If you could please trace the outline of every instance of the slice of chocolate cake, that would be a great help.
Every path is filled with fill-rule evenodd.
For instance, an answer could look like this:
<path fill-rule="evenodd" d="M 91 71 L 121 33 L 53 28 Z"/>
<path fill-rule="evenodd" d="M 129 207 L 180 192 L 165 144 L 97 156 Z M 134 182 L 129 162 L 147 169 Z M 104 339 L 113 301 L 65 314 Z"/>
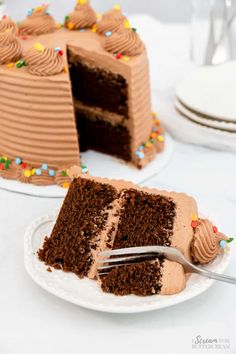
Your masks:
<path fill-rule="evenodd" d="M 108 221 L 109 211 L 113 201 L 119 196 L 116 190 L 112 185 L 97 183 L 89 179 L 84 179 L 80 178 L 72 183 L 71 187 L 65 200 L 57 221 L 50 238 L 46 237 L 43 249 L 39 251 L 39 258 L 55 268 L 73 272 L 80 277 L 87 276 L 93 262 L 93 253 L 98 247 L 101 233 L 105 228 Z"/>
<path fill-rule="evenodd" d="M 197 213 L 197 208 L 195 200 L 183 194 L 166 192 L 138 187 L 129 182 L 109 180 L 85 176 L 77 178 L 73 181 L 70 188 L 50 237 L 46 237 L 42 248 L 38 252 L 39 259 L 52 267 L 72 272 L 82 278 L 86 276 L 92 279 L 97 279 L 103 291 L 113 293 L 117 295 L 136 294 L 136 295 L 171 294 L 181 291 L 185 286 L 186 280 L 182 265 L 162 259 L 153 258 L 113 269 L 108 274 L 99 276 L 97 270 L 98 266 L 99 252 L 109 249 L 148 245 L 161 245 L 177 247 L 190 259 L 190 250 L 194 232 L 191 225 L 192 215 Z"/>

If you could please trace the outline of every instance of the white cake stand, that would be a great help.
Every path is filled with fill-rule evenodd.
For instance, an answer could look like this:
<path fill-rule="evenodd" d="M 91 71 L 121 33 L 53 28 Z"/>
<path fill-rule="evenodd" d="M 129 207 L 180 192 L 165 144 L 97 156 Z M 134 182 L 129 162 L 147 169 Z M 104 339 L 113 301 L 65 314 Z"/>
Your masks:
<path fill-rule="evenodd" d="M 120 160 L 104 154 L 93 151 L 88 151 L 82 154 L 82 162 L 88 167 L 89 171 L 92 176 L 103 177 L 114 179 L 123 179 L 138 184 L 142 183 L 154 175 L 159 173 L 169 162 L 173 152 L 174 146 L 174 142 L 170 135 L 165 134 L 165 148 L 163 152 L 156 155 L 156 158 L 143 169 L 139 170 L 132 166 L 124 163 Z M 55 185 L 51 186 L 37 186 L 30 184 L 25 184 L 17 181 L 4 179 L 0 177 L 0 189 L 2 189 L 17 193 L 40 197 L 53 198 L 64 198 L 68 190 Z"/>

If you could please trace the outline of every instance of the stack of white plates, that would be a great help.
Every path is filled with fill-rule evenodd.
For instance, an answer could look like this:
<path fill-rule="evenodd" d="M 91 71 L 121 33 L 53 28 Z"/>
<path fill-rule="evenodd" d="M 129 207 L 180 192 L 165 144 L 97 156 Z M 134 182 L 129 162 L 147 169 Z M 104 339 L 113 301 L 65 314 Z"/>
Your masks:
<path fill-rule="evenodd" d="M 189 127 L 196 131 L 202 131 L 204 136 L 209 138 L 209 143 L 214 137 L 214 148 L 217 140 L 220 148 L 221 145 L 230 147 L 230 150 L 236 150 L 236 62 L 231 62 L 226 64 L 217 66 L 205 67 L 198 69 L 193 73 L 183 82 L 178 86 L 176 92 L 175 107 L 182 119 L 191 123 Z"/>

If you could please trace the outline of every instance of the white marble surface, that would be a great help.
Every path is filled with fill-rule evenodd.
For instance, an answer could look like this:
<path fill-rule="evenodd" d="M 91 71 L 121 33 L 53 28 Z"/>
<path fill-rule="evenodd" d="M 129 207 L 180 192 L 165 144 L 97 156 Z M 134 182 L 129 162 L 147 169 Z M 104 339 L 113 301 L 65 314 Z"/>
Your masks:
<path fill-rule="evenodd" d="M 236 286 L 216 282 L 210 290 L 200 296 L 187 302 L 168 309 L 139 315 L 112 315 L 93 312 L 66 303 L 40 289 L 26 274 L 23 264 L 23 238 L 26 227 L 32 219 L 49 212 L 61 204 L 61 200 L 44 199 L 15 194 L 0 190 L 0 354 L 7 354 L 58 354 L 97 353 L 101 354 L 140 353 L 149 352 L 165 354 L 217 353 L 226 354 L 236 354 L 235 326 L 236 310 L 235 302 L 236 296 Z M 228 152 L 221 152 L 177 142 L 175 151 L 170 164 L 157 175 L 146 182 L 145 185 L 182 191 L 195 196 L 201 209 L 207 210 L 214 219 L 216 224 L 230 236 L 236 234 L 236 155 Z M 180 79 L 184 72 L 176 72 L 171 65 L 162 70 L 156 66 L 155 58 L 151 58 L 151 67 L 154 93 L 158 94 L 160 86 L 165 84 L 165 70 L 173 71 L 173 81 L 168 83 L 170 87 L 175 84 L 177 75 Z M 215 339 L 225 338 L 230 341 L 230 349 L 208 350 L 192 349 L 192 342 L 199 334 L 203 338 Z M 229 275 L 236 275 L 236 245 L 232 244 L 232 259 L 228 271 Z M 171 27 L 165 30 L 169 32 L 169 36 L 173 40 L 177 27 Z M 183 63 L 178 62 L 178 52 L 176 51 L 176 61 L 182 69 Z M 190 67 L 186 56 L 186 68 Z M 182 34 L 183 27 L 178 28 Z"/>

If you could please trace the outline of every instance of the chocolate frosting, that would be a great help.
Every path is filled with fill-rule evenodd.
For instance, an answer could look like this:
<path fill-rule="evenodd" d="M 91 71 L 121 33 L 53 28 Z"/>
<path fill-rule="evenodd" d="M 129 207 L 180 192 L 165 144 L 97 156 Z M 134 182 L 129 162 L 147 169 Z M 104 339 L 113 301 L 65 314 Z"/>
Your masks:
<path fill-rule="evenodd" d="M 198 222 L 199 224 L 195 230 L 191 247 L 191 254 L 194 262 L 202 264 L 208 263 L 216 258 L 216 257 L 220 252 L 220 244 L 219 244 L 221 240 L 228 240 L 228 237 L 221 233 L 217 232 L 215 233 L 213 229 L 213 223 L 206 219 L 200 219 Z"/>
<path fill-rule="evenodd" d="M 112 35 L 106 38 L 104 46 L 107 51 L 111 53 L 118 53 L 123 54 L 129 56 L 135 56 L 142 53 L 145 47 L 139 36 L 136 31 L 135 31 L 131 29 L 122 29 L 122 30 L 115 33 L 112 33 Z"/>
<path fill-rule="evenodd" d="M 160 295 L 172 295 L 180 292 L 186 287 L 186 283 L 187 279 L 182 265 L 178 263 L 166 260 L 164 260 L 162 267 L 162 285 L 160 293 Z"/>
<path fill-rule="evenodd" d="M 6 179 L 13 180 L 15 180 L 19 178 L 20 177 L 20 173 L 19 169 L 15 169 L 9 168 L 11 169 L 4 170 L 0 170 L 0 176 Z"/>
<path fill-rule="evenodd" d="M 116 32 L 120 30 L 124 27 L 124 24 L 127 19 L 122 13 L 120 10 L 116 10 L 114 9 L 104 14 L 99 22 L 98 21 L 97 28 L 97 32 L 101 34 L 103 34 L 109 31 Z"/>
<path fill-rule="evenodd" d="M 41 170 L 41 175 L 38 175 L 34 174 L 31 178 L 31 183 L 37 185 L 51 185 L 55 184 L 54 177 L 51 177 L 48 172 L 48 171 Z"/>
<path fill-rule="evenodd" d="M 44 5 L 39 7 L 32 10 L 32 14 L 28 15 L 26 19 L 21 23 L 19 27 L 19 31 L 20 35 L 38 35 L 50 33 L 55 31 L 57 27 L 57 25 L 55 21 L 51 15 L 47 13 L 48 5 Z"/>
<path fill-rule="evenodd" d="M 61 55 L 52 48 L 43 48 L 42 50 L 38 50 L 33 47 L 26 53 L 25 58 L 24 57 L 27 67 L 27 68 L 30 74 L 38 76 L 50 76 L 62 73 L 65 67 L 63 56 Z"/>
<path fill-rule="evenodd" d="M 0 22 L 0 32 L 6 32 L 4 31 L 9 30 L 13 32 L 13 33 L 17 33 L 18 31 L 18 29 L 16 24 L 13 20 L 12 21 L 10 17 L 6 16 L 4 16 Z"/>
<path fill-rule="evenodd" d="M 88 3 L 82 3 L 81 5 L 79 1 L 74 10 L 68 17 L 68 18 L 65 23 L 66 27 L 72 30 L 76 30 L 86 28 L 92 27 L 96 22 L 97 18 L 96 19 L 96 14 L 95 12 Z"/>
<path fill-rule="evenodd" d="M 13 62 L 14 62 L 20 59 L 22 54 L 22 48 L 19 40 L 11 30 L 8 30 L 0 34 L 0 64 L 7 64 Z"/>
<path fill-rule="evenodd" d="M 66 171 L 69 178 L 72 180 L 79 177 L 81 174 L 81 167 L 77 165 L 73 165 L 75 166 L 72 166 Z"/>

